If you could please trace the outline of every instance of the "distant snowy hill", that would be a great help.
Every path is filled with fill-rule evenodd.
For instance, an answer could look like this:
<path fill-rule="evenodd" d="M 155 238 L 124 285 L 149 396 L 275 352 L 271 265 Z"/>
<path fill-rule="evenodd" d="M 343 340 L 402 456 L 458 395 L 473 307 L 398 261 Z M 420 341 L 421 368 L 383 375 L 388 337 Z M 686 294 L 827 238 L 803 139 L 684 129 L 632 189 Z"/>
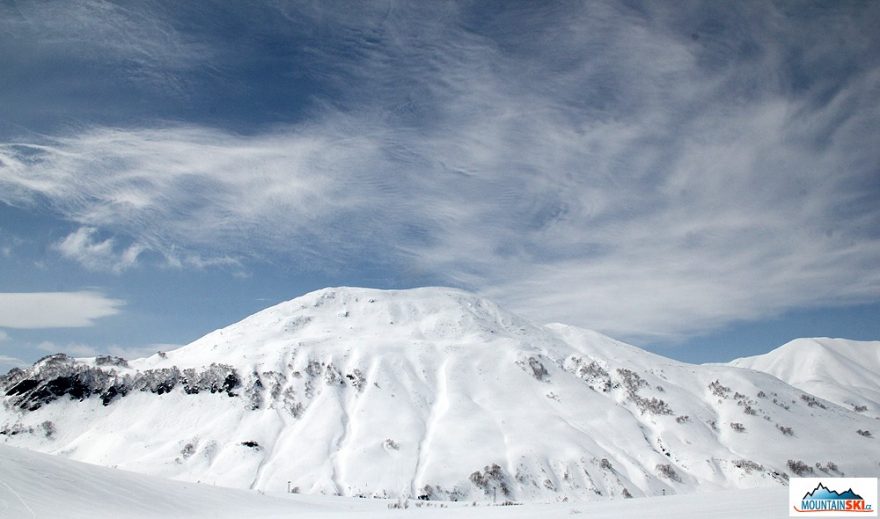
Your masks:
<path fill-rule="evenodd" d="M 429 288 L 400 291 L 337 288 L 318 291 L 267 309 L 174 351 L 130 361 L 105 357 L 74 360 L 57 354 L 0 378 L 0 437 L 6 443 L 87 462 L 188 481 L 283 492 L 290 486 L 299 493 L 373 497 L 408 497 L 433 500 L 528 501 L 583 500 L 782 485 L 793 474 L 868 476 L 879 472 L 878 422 L 862 413 L 819 399 L 764 373 L 727 366 L 691 365 L 660 357 L 594 332 L 561 325 L 537 326 L 471 294 L 451 289 Z"/>
<path fill-rule="evenodd" d="M 730 365 L 769 373 L 797 388 L 850 409 L 856 410 L 868 416 L 880 417 L 880 341 L 859 341 L 842 339 L 814 338 L 794 340 L 766 354 L 734 360 Z"/>

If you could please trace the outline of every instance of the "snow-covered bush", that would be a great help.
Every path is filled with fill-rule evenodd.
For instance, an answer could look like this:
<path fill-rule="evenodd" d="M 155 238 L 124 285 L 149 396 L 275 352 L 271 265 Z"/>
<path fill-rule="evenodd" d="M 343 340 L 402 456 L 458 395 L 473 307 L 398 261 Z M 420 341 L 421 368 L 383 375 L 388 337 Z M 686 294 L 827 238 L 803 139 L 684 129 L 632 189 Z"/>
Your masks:
<path fill-rule="evenodd" d="M 827 474 L 834 474 L 838 476 L 842 476 L 845 474 L 841 471 L 836 463 L 829 461 L 824 466 L 818 462 L 815 464 L 815 468 Z"/>
<path fill-rule="evenodd" d="M 580 378 L 589 385 L 591 389 L 607 393 L 612 387 L 610 375 L 597 361 L 586 358 L 580 357 L 572 355 L 565 360 L 563 366 L 566 370 Z"/>
<path fill-rule="evenodd" d="M 638 407 L 642 413 L 648 413 L 656 415 L 670 415 L 675 414 L 671 408 L 664 400 L 653 397 L 649 399 L 643 398 L 638 395 L 630 395 L 630 397 Z"/>
<path fill-rule="evenodd" d="M 398 498 L 396 502 L 387 504 L 389 509 L 409 509 L 409 502 L 408 498 L 406 499 L 402 499 Z"/>
<path fill-rule="evenodd" d="M 315 360 L 310 360 L 307 365 L 305 369 L 306 374 L 311 377 L 316 377 L 320 375 L 323 370 L 323 366 L 319 361 Z"/>
<path fill-rule="evenodd" d="M 746 430 L 745 426 L 741 423 L 737 422 L 731 422 L 730 425 L 731 429 L 732 429 L 737 432 L 745 432 Z"/>
<path fill-rule="evenodd" d="M 107 366 L 128 367 L 128 362 L 124 359 L 120 357 L 107 355 L 98 355 L 95 360 L 97 366 Z"/>
<path fill-rule="evenodd" d="M 661 476 L 673 481 L 681 482 L 681 479 L 671 464 L 657 464 L 655 468 Z"/>
<path fill-rule="evenodd" d="M 623 368 L 618 368 L 616 371 L 618 375 L 622 378 L 622 384 L 629 392 L 633 393 L 637 392 L 640 388 L 648 385 L 648 382 L 642 378 L 639 374 L 629 369 Z"/>
<path fill-rule="evenodd" d="M 656 415 L 670 415 L 674 414 L 670 406 L 663 400 L 655 397 L 647 398 L 641 396 L 638 392 L 640 389 L 649 385 L 639 374 L 631 370 L 623 368 L 616 369 L 616 373 L 621 377 L 621 384 L 627 391 L 627 396 L 643 414 L 648 413 Z"/>
<path fill-rule="evenodd" d="M 192 456 L 196 451 L 196 445 L 192 442 L 187 442 L 183 447 L 180 452 L 181 456 L 186 459 Z"/>
<path fill-rule="evenodd" d="M 783 426 L 777 423 L 776 427 L 783 435 L 790 436 L 794 436 L 794 433 L 792 428 L 787 426 Z"/>
<path fill-rule="evenodd" d="M 344 385 L 344 378 L 340 370 L 333 364 L 329 363 L 324 371 L 324 380 L 325 384 L 329 386 L 336 385 Z"/>
<path fill-rule="evenodd" d="M 522 370 L 537 380 L 544 381 L 548 379 L 549 375 L 548 371 L 540 360 L 531 356 L 524 360 L 518 360 L 516 363 Z"/>
<path fill-rule="evenodd" d="M 790 410 L 790 406 L 784 402 L 779 401 L 777 398 L 773 398 L 772 401 L 775 404 L 785 409 L 786 410 Z"/>
<path fill-rule="evenodd" d="M 245 394 L 250 402 L 250 410 L 256 410 L 262 407 L 263 403 L 263 392 L 264 386 L 258 373 L 255 371 L 251 374 L 252 380 L 245 390 Z"/>
<path fill-rule="evenodd" d="M 764 471 L 764 467 L 760 464 L 753 461 L 744 459 L 734 460 L 733 463 L 734 466 L 743 470 L 747 473 L 752 473 L 753 471 L 762 472 Z"/>
<path fill-rule="evenodd" d="M 732 389 L 721 384 L 719 380 L 716 380 L 710 383 L 708 387 L 712 394 L 720 398 L 727 398 Z"/>
<path fill-rule="evenodd" d="M 352 373 L 346 375 L 346 378 L 350 381 L 351 385 L 359 392 L 362 392 L 366 384 L 366 378 L 360 370 L 356 368 Z"/>
<path fill-rule="evenodd" d="M 818 407 L 822 409 L 827 409 L 827 407 L 816 399 L 816 398 L 810 395 L 805 394 L 801 394 L 800 398 L 807 403 L 808 407 Z"/>
<path fill-rule="evenodd" d="M 202 391 L 225 392 L 230 396 L 237 396 L 231 391 L 240 385 L 239 377 L 231 366 L 212 364 L 201 372 L 191 369 L 181 371 L 176 367 L 148 370 L 131 374 L 120 375 L 111 367 L 93 367 L 62 354 L 56 354 L 39 359 L 32 367 L 5 377 L 0 386 L 0 391 L 5 391 L 8 404 L 28 411 L 33 411 L 62 397 L 81 401 L 94 396 L 99 397 L 105 406 L 133 391 L 146 391 L 161 395 L 169 392 L 182 384 L 185 393 L 192 394 Z"/>
<path fill-rule="evenodd" d="M 475 471 L 469 476 L 469 480 L 478 488 L 482 490 L 486 496 L 494 495 L 495 490 L 500 491 L 503 496 L 508 497 L 512 494 L 507 479 L 508 479 L 500 465 L 495 464 L 484 466 L 482 471 Z"/>
<path fill-rule="evenodd" d="M 791 459 L 787 461 L 787 466 L 790 471 L 794 474 L 802 477 L 807 474 L 814 474 L 814 469 L 802 461 L 798 460 L 791 460 Z"/>
<path fill-rule="evenodd" d="M 34 432 L 33 427 L 26 427 L 20 423 L 16 423 L 11 426 L 7 424 L 0 430 L 0 435 L 15 436 L 21 434 L 33 434 Z"/>

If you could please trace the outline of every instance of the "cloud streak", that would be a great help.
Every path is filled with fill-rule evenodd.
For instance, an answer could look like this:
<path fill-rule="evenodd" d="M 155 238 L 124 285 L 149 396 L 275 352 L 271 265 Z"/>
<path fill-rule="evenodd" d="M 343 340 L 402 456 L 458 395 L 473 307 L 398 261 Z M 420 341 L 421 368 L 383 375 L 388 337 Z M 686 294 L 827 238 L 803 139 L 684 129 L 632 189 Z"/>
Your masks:
<path fill-rule="evenodd" d="M 67 328 L 93 326 L 97 319 L 118 314 L 125 302 L 115 299 L 111 299 L 97 292 L 81 291 L 76 292 L 10 293 L 0 293 L 0 327 L 24 329 Z"/>
<path fill-rule="evenodd" d="M 113 238 L 102 239 L 96 237 L 97 229 L 89 227 L 81 227 L 54 245 L 55 247 L 64 257 L 78 262 L 90 270 L 103 271 L 109 271 L 119 273 L 135 265 L 139 256 L 143 251 L 143 247 L 138 244 L 133 244 L 118 253 Z"/>
<path fill-rule="evenodd" d="M 87 0 L 82 2 L 45 2 L 41 3 L 17 2 L 0 6 L 1 26 L 5 33 L 16 36 L 4 41 L 9 52 L 16 51 L 26 53 L 32 58 L 43 58 L 47 56 L 60 56 L 90 62 L 102 62 L 111 61 L 117 66 L 123 67 L 128 79 L 137 82 L 146 82 L 179 92 L 181 73 L 212 56 L 209 48 L 189 40 L 174 27 L 168 12 L 159 5 L 148 3 L 126 6 L 101 0 Z"/>
<path fill-rule="evenodd" d="M 96 127 L 74 134 L 0 145 L 0 201 L 17 206 L 43 204 L 81 227 L 58 244 L 58 251 L 92 269 L 123 270 L 151 250 L 173 266 L 240 265 L 255 261 L 294 261 L 301 269 L 326 268 L 354 274 L 366 264 L 475 289 L 537 319 L 569 322 L 628 337 L 674 338 L 797 308 L 869 301 L 880 299 L 880 249 L 876 134 L 880 131 L 878 42 L 870 27 L 879 10 L 844 7 L 791 12 L 765 3 L 674 10 L 653 3 L 635 8 L 593 1 L 588 5 L 510 7 L 487 19 L 462 4 L 445 4 L 428 13 L 395 4 L 341 10 L 329 5 L 280 9 L 294 29 L 334 35 L 330 40 L 309 40 L 312 72 L 336 97 L 322 100 L 307 120 L 248 135 L 192 124 L 121 128 Z M 847 41 L 820 37 L 830 29 Z"/>

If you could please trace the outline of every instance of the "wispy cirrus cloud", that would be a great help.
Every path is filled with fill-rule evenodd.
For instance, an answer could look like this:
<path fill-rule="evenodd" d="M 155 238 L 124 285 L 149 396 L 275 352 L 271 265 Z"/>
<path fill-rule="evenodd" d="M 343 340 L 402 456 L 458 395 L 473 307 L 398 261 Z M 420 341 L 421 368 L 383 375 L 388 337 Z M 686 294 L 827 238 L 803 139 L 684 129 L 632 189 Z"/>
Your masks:
<path fill-rule="evenodd" d="M 197 66 L 211 56 L 211 49 L 189 38 L 174 27 L 171 12 L 163 8 L 160 3 L 147 2 L 127 5 L 101 0 L 88 0 L 80 2 L 13 2 L 0 6 L 0 27 L 13 38 L 4 39 L 6 51 L 27 53 L 31 59 L 58 56 L 67 56 L 73 59 L 105 63 L 109 61 L 124 68 L 125 75 L 134 81 L 147 81 L 157 86 L 178 88 L 182 72 Z"/>
<path fill-rule="evenodd" d="M 0 374 L 4 374 L 13 368 L 20 368 L 28 365 L 20 359 L 13 357 L 4 355 L 0 355 Z"/>
<path fill-rule="evenodd" d="M 132 244 L 122 250 L 118 250 L 113 238 L 100 239 L 96 237 L 97 229 L 90 227 L 81 227 L 55 244 L 55 248 L 66 258 L 76 261 L 91 270 L 108 271 L 119 273 L 135 265 L 139 256 L 145 248 L 138 244 Z"/>
<path fill-rule="evenodd" d="M 142 250 L 156 251 L 174 266 L 236 265 L 238 257 L 253 257 L 288 249 L 292 238 L 303 237 L 293 256 L 317 258 L 316 247 L 336 246 L 344 250 L 347 235 L 374 220 L 368 214 L 373 204 L 371 197 L 383 189 L 380 170 L 385 164 L 378 151 L 378 141 L 364 128 L 353 128 L 350 123 L 332 120 L 321 125 L 246 138 L 202 127 L 174 127 L 145 130 L 98 129 L 74 137 L 56 138 L 50 145 L 0 144 L 0 181 L 7 189 L 0 200 L 13 205 L 34 202 L 37 196 L 46 198 L 54 209 L 83 226 L 55 245 L 60 252 L 91 267 L 113 268 L 121 258 L 123 267 L 133 263 Z M 120 259 L 112 238 L 97 239 L 96 228 L 135 237 Z M 325 232 L 327 226 L 339 226 L 339 236 Z"/>
<path fill-rule="evenodd" d="M 87 291 L 73 292 L 0 293 L 0 328 L 35 329 L 78 327 L 92 326 L 97 319 L 114 315 L 119 313 L 124 301 L 109 298 L 99 292 Z"/>
<path fill-rule="evenodd" d="M 249 134 L 185 123 L 122 128 L 97 127 L 49 138 L 0 145 L 0 201 L 15 205 L 42 203 L 82 227 L 68 238 L 71 257 L 106 268 L 115 242 L 97 238 L 95 228 L 162 255 L 170 265 L 186 256 L 221 264 L 278 261 L 355 271 L 367 263 L 481 291 L 533 317 L 574 323 L 629 337 L 676 337 L 796 308 L 880 299 L 880 211 L 877 182 L 880 75 L 875 7 L 846 5 L 798 10 L 768 4 L 698 5 L 677 9 L 652 3 L 634 7 L 593 1 L 589 4 L 513 6 L 491 12 L 453 3 L 416 9 L 394 3 L 342 9 L 330 3 L 280 7 L 291 31 L 305 34 L 309 72 L 331 91 L 304 120 Z M 846 40 L 822 37 L 831 30 Z"/>

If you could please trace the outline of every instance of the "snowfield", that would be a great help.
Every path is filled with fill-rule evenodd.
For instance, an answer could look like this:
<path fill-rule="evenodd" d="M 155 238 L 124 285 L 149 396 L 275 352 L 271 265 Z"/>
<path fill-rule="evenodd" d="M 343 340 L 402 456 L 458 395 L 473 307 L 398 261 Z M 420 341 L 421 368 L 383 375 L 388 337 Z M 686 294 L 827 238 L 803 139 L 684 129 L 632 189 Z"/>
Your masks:
<path fill-rule="evenodd" d="M 328 519 L 353 517 L 366 519 L 377 518 L 414 517 L 459 519 L 474 518 L 510 518 L 587 517 L 601 519 L 651 518 L 758 517 L 769 519 L 787 517 L 787 491 L 783 488 L 742 490 L 694 495 L 599 501 L 587 503 L 530 504 L 519 506 L 493 506 L 485 503 L 475 507 L 466 503 L 431 503 L 407 502 L 407 509 L 390 509 L 397 501 L 283 494 L 273 495 L 180 482 L 86 464 L 15 448 L 0 446 L 0 517 L 21 519 L 65 517 L 69 519 L 166 518 L 240 519 L 244 517 L 277 518 Z"/>
<path fill-rule="evenodd" d="M 288 499 L 288 488 L 300 494 L 489 504 L 495 502 L 555 503 L 560 515 L 574 508 L 634 514 L 654 506 L 709 506 L 715 514 L 726 501 L 701 495 L 725 490 L 767 488 L 751 492 L 764 508 L 752 515 L 764 516 L 777 497 L 784 515 L 786 480 L 792 475 L 875 476 L 880 470 L 880 421 L 848 404 L 873 396 L 861 393 L 876 377 L 839 386 L 851 395 L 828 394 L 827 399 L 803 391 L 768 373 L 726 365 L 693 365 L 670 360 L 591 331 L 560 325 L 539 326 L 507 312 L 490 302 L 463 291 L 435 288 L 394 291 L 336 288 L 314 292 L 265 310 L 181 348 L 140 359 L 50 357 L 0 378 L 0 438 L 4 443 L 80 461 L 187 482 L 265 491 L 266 515 L 277 506 L 321 506 L 339 501 Z M 497 512 L 512 516 L 545 513 L 532 504 Z M 179 486 L 214 501 L 204 486 Z M 245 503 L 256 494 L 224 491 Z M 37 458 L 60 469 L 66 460 Z M 382 500 L 345 500 L 360 506 Z M 877 353 L 878 342 L 858 354 Z M 663 495 L 656 500 L 621 499 Z"/>

